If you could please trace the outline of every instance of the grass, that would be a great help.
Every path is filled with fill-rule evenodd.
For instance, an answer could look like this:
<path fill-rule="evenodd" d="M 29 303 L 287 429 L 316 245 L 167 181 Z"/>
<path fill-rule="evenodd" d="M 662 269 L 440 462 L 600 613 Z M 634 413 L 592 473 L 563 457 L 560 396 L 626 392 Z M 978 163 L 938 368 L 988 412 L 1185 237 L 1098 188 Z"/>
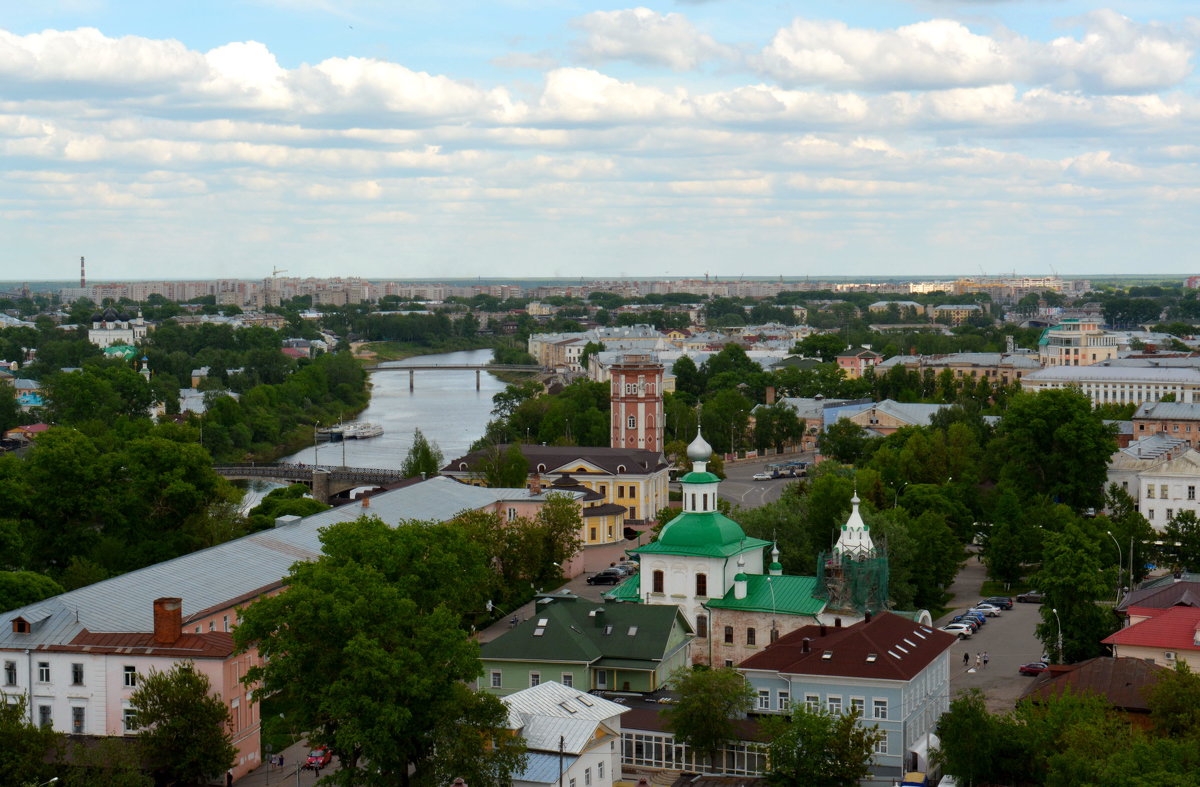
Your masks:
<path fill-rule="evenodd" d="M 980 593 L 981 597 L 996 596 L 1012 596 L 1034 589 L 1033 586 L 1026 581 L 1012 583 L 1006 587 L 1005 583 L 995 580 L 987 580 L 982 583 Z"/>
<path fill-rule="evenodd" d="M 494 346 L 495 339 L 483 337 L 470 338 L 460 337 L 452 337 L 440 341 L 433 345 L 426 345 L 408 342 L 391 341 L 373 342 L 365 344 L 358 351 L 366 350 L 374 353 L 375 357 L 370 359 L 370 362 L 396 361 L 417 356 L 467 350 L 486 349 Z"/>

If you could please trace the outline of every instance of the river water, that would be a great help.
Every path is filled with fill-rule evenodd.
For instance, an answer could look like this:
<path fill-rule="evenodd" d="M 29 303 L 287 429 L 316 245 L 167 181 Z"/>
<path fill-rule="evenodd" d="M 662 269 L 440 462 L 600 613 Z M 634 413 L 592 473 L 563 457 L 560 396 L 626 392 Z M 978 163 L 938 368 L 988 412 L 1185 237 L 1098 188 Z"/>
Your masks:
<path fill-rule="evenodd" d="M 447 462 L 466 453 L 472 443 L 483 435 L 492 407 L 492 396 L 506 387 L 505 383 L 487 372 L 480 375 L 480 391 L 475 389 L 475 372 L 471 370 L 419 370 L 414 372 L 414 389 L 409 391 L 409 372 L 376 371 L 371 374 L 371 403 L 355 420 L 377 423 L 384 428 L 384 434 L 375 438 L 316 444 L 278 461 L 359 467 L 399 469 L 412 445 L 414 429 L 420 428 L 428 440 L 437 444 Z M 421 356 L 382 365 L 390 367 L 437 364 L 484 364 L 490 362 L 493 353 L 487 349 Z M 255 483 L 247 492 L 243 505 L 250 508 L 275 485 Z"/>

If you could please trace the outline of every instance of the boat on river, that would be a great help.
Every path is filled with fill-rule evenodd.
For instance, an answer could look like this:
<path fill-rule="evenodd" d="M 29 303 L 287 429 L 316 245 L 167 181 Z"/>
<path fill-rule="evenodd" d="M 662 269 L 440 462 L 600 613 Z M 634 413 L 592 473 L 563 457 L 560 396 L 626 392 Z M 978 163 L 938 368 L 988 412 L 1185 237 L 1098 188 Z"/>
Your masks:
<path fill-rule="evenodd" d="M 383 428 L 378 424 L 370 422 L 345 422 L 317 430 L 317 439 L 329 442 L 337 442 L 347 439 L 366 439 L 378 437 L 384 434 Z"/>

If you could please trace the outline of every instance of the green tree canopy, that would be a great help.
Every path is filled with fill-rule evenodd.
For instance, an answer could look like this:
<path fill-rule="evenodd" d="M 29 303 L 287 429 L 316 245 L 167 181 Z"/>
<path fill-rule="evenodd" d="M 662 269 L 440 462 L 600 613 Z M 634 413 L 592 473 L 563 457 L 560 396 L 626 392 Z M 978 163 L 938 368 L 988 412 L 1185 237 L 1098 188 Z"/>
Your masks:
<path fill-rule="evenodd" d="M 170 783 L 189 784 L 212 780 L 223 774 L 234 763 L 236 752 L 229 730 L 229 710 L 221 697 L 212 695 L 210 680 L 189 662 L 182 662 L 163 672 L 153 670 L 140 677 L 139 685 L 130 697 L 130 705 L 135 711 L 139 728 L 138 737 L 144 763 L 149 770 Z"/>
<path fill-rule="evenodd" d="M 754 698 L 753 690 L 740 673 L 730 668 L 714 669 L 679 669 L 672 675 L 671 686 L 677 696 L 677 702 L 666 707 L 661 713 L 668 729 L 674 733 L 676 739 L 703 756 L 712 767 L 721 768 L 720 750 L 727 744 L 739 740 L 735 720 L 742 718 L 753 708 Z"/>
<path fill-rule="evenodd" d="M 420 475 L 424 477 L 433 477 L 437 475 L 445 461 L 442 452 L 435 443 L 430 443 L 418 427 L 414 432 L 413 443 L 402 465 L 401 471 L 405 478 L 410 478 Z"/>
<path fill-rule="evenodd" d="M 875 745 L 885 736 L 876 725 L 867 726 L 861 723 L 861 711 L 856 707 L 848 713 L 833 715 L 824 709 L 811 710 L 805 705 L 795 705 L 789 717 L 774 716 L 763 719 L 763 731 L 769 743 L 770 769 L 767 780 L 769 784 L 790 787 L 801 784 L 816 787 L 852 787 L 868 776 Z"/>

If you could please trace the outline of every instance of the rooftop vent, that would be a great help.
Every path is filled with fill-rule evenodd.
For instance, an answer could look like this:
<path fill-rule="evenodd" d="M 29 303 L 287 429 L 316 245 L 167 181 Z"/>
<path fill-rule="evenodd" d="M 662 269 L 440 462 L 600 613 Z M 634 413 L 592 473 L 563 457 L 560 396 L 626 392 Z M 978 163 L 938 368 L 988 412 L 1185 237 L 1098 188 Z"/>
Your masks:
<path fill-rule="evenodd" d="M 826 660 L 832 659 L 833 655 L 833 650 L 827 650 L 823 652 L 821 659 Z"/>
<path fill-rule="evenodd" d="M 889 655 L 898 660 L 901 660 L 901 656 L 897 654 L 894 651 L 890 650 L 888 652 Z"/>
<path fill-rule="evenodd" d="M 559 703 L 560 707 L 561 707 L 569 713 L 574 714 L 578 712 L 575 708 L 571 707 L 567 701 L 562 701 L 564 702 Z"/>
<path fill-rule="evenodd" d="M 629 627 L 627 632 L 628 636 L 635 636 L 638 630 L 638 626 L 634 625 Z"/>
<path fill-rule="evenodd" d="M 544 635 L 545 629 L 544 627 L 538 627 L 533 631 L 533 636 L 539 637 Z"/>
<path fill-rule="evenodd" d="M 547 618 L 540 618 L 537 623 L 538 627 L 543 627 L 547 626 L 549 622 Z"/>
<path fill-rule="evenodd" d="M 917 647 L 916 643 L 913 642 L 907 638 L 902 639 L 905 643 L 911 647 Z"/>
<path fill-rule="evenodd" d="M 609 635 L 611 634 L 613 630 L 613 626 L 612 625 L 609 625 L 605 626 L 605 632 L 604 630 L 605 635 Z"/>
<path fill-rule="evenodd" d="M 875 663 L 878 657 L 876 653 L 869 653 L 866 658 L 866 663 Z"/>

